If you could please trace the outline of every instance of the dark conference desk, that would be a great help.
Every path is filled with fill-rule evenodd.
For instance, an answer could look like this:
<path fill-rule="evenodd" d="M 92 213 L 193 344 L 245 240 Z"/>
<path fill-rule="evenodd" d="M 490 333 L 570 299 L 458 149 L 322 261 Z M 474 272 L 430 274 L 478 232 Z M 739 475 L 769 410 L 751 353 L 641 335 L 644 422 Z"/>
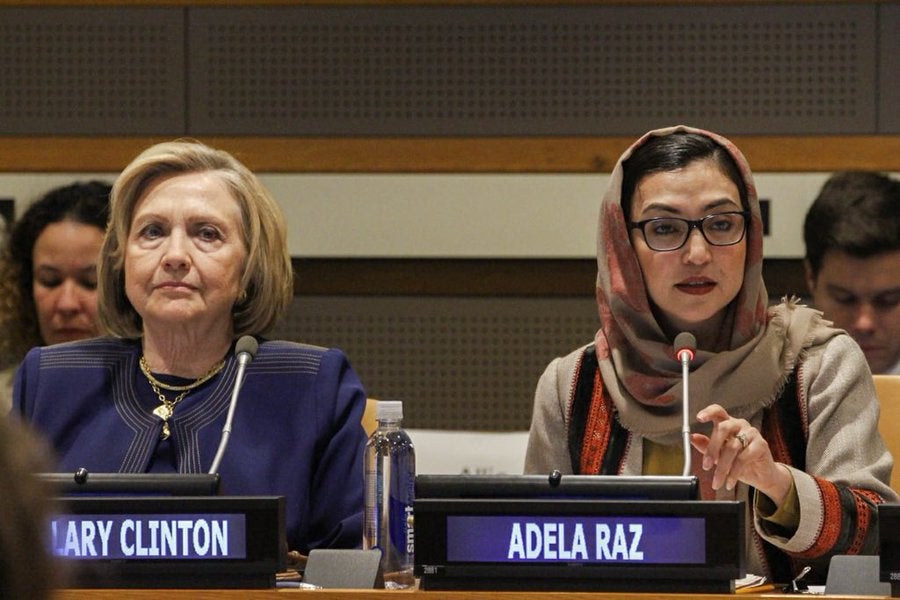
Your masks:
<path fill-rule="evenodd" d="M 168 600 L 273 600 L 305 594 L 316 600 L 389 600 L 393 597 L 409 600 L 632 600 L 684 600 L 690 598 L 701 600 L 733 600 L 743 598 L 779 598 L 785 600 L 796 600 L 800 598 L 828 598 L 849 600 L 854 598 L 858 600 L 861 596 L 829 596 L 793 595 L 770 592 L 759 594 L 711 594 L 643 593 L 555 592 L 488 592 L 472 591 L 466 592 L 452 591 L 324 590 L 273 589 L 259 590 L 178 590 L 79 589 L 59 591 L 54 598 L 61 600 L 147 600 L 161 598 Z"/>
<path fill-rule="evenodd" d="M 163 598 L 168 600 L 189 599 L 210 600 L 217 599 L 266 599 L 293 598 L 300 594 L 312 595 L 318 600 L 389 600 L 392 596 L 408 600 L 635 600 L 732 600 L 737 597 L 794 599 L 812 596 L 807 594 L 785 594 L 779 590 L 756 591 L 744 590 L 740 593 L 712 593 L 653 591 L 520 591 L 464 591 L 426 590 L 330 589 L 309 590 L 296 588 L 252 589 L 179 589 L 156 587 L 152 589 L 142 588 L 89 589 L 85 588 L 58 590 L 53 597 L 59 600 L 99 600 L 128 599 L 137 600 Z M 743 515 L 743 504 L 733 502 L 615 503 L 592 502 L 590 512 L 579 504 L 570 511 L 589 524 L 608 515 L 630 515 L 634 521 L 644 518 L 669 519 L 666 524 L 688 515 L 696 521 L 699 514 L 709 523 L 718 524 L 715 518 L 723 515 L 733 520 L 735 515 Z M 641 577 L 614 573 L 616 582 L 632 588 L 653 587 L 664 589 L 697 589 L 696 580 L 685 580 L 684 573 L 697 575 L 696 571 L 678 571 L 679 575 L 667 572 L 640 570 Z M 467 499 L 463 502 L 451 502 L 447 500 L 437 500 L 432 503 L 417 500 L 417 534 L 426 530 L 420 520 L 425 516 L 432 520 L 442 518 L 449 522 L 448 514 L 454 518 L 480 513 L 471 511 L 474 505 L 477 509 L 478 501 Z M 155 570 L 153 576 L 141 570 L 138 579 L 115 579 L 136 584 L 155 585 L 170 582 L 194 582 L 194 566 L 183 579 L 162 579 L 170 570 Z M 491 578 L 491 583 L 498 584 L 496 577 L 503 575 L 524 587 L 528 576 L 519 571 L 514 576 L 504 572 L 499 574 L 492 566 L 490 571 L 479 571 L 470 573 L 486 579 L 480 585 L 491 585 L 485 581 Z M 891 510 L 879 515 L 894 518 L 900 529 L 900 504 L 890 506 Z M 547 501 L 534 501 L 526 506 L 545 510 Z M 828 595 L 827 598 L 843 599 L 860 598 L 860 595 Z M 708 586 L 704 588 L 721 590 L 730 588 L 727 578 L 724 585 Z M 491 503 L 490 509 L 500 508 L 505 511 L 507 502 Z M 635 583 L 642 580 L 655 581 L 655 586 L 640 586 Z M 699 564 L 708 570 L 710 561 L 705 557 L 706 563 L 686 563 L 690 566 Z M 225 580 L 218 578 L 206 578 L 195 581 L 219 582 Z M 727 567 L 736 564 L 729 553 L 730 559 L 721 563 Z M 654 511 L 664 504 L 678 508 Z M 500 512 L 501 519 L 510 519 L 508 512 Z M 555 576 L 555 572 L 543 571 L 541 576 Z M 602 578 L 596 577 L 597 588 L 603 585 Z M 545 514 L 537 509 L 535 520 Z M 567 501 L 566 506 L 571 508 L 577 501 Z M 871 598 L 888 598 L 891 596 L 867 596 Z M 271 581 L 266 578 L 261 580 L 263 585 Z M 426 565 L 443 563 L 425 561 Z M 616 587 L 610 580 L 606 587 Z M 521 514 L 533 514 L 522 509 Z M 471 584 L 475 587 L 477 581 L 472 579 Z M 613 503 L 616 511 L 610 513 Z M 593 576 L 601 572 L 594 570 Z M 250 581 L 245 578 L 236 581 Z M 722 575 L 717 570 L 714 575 Z"/>

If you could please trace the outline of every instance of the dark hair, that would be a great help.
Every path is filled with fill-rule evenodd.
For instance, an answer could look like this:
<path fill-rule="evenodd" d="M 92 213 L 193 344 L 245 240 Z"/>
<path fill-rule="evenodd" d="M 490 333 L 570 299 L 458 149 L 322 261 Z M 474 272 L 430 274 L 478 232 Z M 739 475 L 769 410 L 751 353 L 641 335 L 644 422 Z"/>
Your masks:
<path fill-rule="evenodd" d="M 26 351 L 34 346 L 44 344 L 39 331 L 33 294 L 33 251 L 37 239 L 47 226 L 58 222 L 69 221 L 97 227 L 101 232 L 105 230 L 109 212 L 109 199 L 111 185 L 100 180 L 76 183 L 52 189 L 29 206 L 23 215 L 13 224 L 7 244 L 0 258 L 0 365 L 14 364 L 23 358 Z"/>
<path fill-rule="evenodd" d="M 711 138 L 697 133 L 676 132 L 663 136 L 651 136 L 641 145 L 633 150 L 632 154 L 622 164 L 623 174 L 621 202 L 626 222 L 631 221 L 631 201 L 636 188 L 644 177 L 655 173 L 673 171 L 684 167 L 696 161 L 711 158 L 718 164 L 739 190 L 742 206 L 748 210 L 748 195 L 746 183 L 735 160 L 729 152 Z"/>
<path fill-rule="evenodd" d="M 813 277 L 818 275 L 825 254 L 831 250 L 838 250 L 861 259 L 881 253 L 900 249 L 900 181 L 876 172 L 853 171 L 835 174 L 825 183 L 806 215 L 803 232 L 807 258 Z"/>
<path fill-rule="evenodd" d="M 32 266 L 33 250 L 37 238 L 48 225 L 67 220 L 97 227 L 102 231 L 105 230 L 109 209 L 109 196 L 112 185 L 99 181 L 92 181 L 85 183 L 77 183 L 54 189 L 32 204 L 15 224 L 10 235 L 9 247 L 12 260 L 21 266 L 19 282 L 22 290 L 30 289 L 32 282 Z"/>

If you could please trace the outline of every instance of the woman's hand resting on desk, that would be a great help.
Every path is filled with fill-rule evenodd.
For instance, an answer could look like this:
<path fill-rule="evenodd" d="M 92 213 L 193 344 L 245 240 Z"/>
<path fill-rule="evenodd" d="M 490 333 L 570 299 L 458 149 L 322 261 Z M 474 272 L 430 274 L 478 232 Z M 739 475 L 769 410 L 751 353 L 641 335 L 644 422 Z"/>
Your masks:
<path fill-rule="evenodd" d="M 715 469 L 712 484 L 713 489 L 718 490 L 724 484 L 727 490 L 733 489 L 738 481 L 754 487 L 767 496 L 779 507 L 793 484 L 789 469 L 782 464 L 775 462 L 767 442 L 758 430 L 745 420 L 732 417 L 719 405 L 713 404 L 698 412 L 697 419 L 702 423 L 712 423 L 713 429 L 709 436 L 697 433 L 691 434 L 691 443 L 703 456 L 702 468 L 706 470 Z"/>

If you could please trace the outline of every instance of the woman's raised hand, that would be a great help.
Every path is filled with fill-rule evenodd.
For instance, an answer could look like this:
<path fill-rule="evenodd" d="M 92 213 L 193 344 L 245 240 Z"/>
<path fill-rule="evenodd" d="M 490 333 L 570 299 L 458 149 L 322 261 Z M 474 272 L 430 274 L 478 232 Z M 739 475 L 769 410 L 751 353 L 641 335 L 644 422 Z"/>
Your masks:
<path fill-rule="evenodd" d="M 712 431 L 709 436 L 697 433 L 691 434 L 691 443 L 703 456 L 702 469 L 707 470 L 714 469 L 712 484 L 714 491 L 724 486 L 730 491 L 740 481 L 755 488 L 770 498 L 779 507 L 791 488 L 792 478 L 787 467 L 775 461 L 768 444 L 759 431 L 746 420 L 731 417 L 724 408 L 717 404 L 713 404 L 698 412 L 698 421 L 702 423 L 712 423 Z"/>

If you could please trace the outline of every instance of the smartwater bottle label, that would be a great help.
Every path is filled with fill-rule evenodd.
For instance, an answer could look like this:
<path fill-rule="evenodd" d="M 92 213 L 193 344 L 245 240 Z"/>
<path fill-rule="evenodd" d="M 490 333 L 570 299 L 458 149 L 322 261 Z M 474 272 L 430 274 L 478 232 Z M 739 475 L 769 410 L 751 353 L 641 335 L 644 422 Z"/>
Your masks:
<path fill-rule="evenodd" d="M 413 533 L 411 516 L 413 509 L 412 505 L 407 502 L 405 498 L 396 498 L 392 496 L 391 500 L 390 515 L 391 513 L 390 534 L 391 543 L 398 557 L 399 567 L 407 566 L 403 563 L 412 562 L 405 559 L 412 554 L 413 549 L 412 534 Z"/>

